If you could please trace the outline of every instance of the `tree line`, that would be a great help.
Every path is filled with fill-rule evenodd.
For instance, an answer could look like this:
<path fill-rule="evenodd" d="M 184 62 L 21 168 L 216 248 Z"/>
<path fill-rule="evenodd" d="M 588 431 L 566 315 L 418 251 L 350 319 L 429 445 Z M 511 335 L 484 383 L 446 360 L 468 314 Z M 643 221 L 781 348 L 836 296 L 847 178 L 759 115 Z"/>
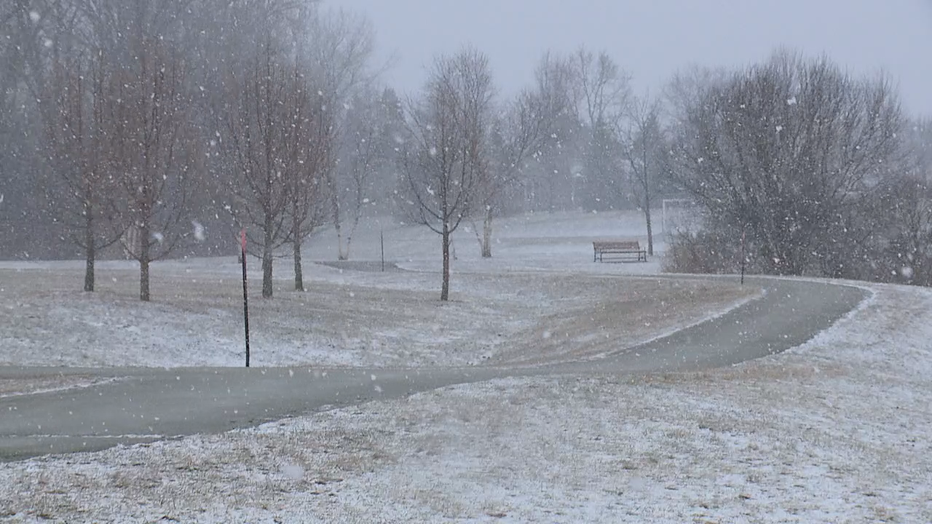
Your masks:
<path fill-rule="evenodd" d="M 420 92 L 401 95 L 381 81 L 372 25 L 362 16 L 301 0 L 11 0 L 0 11 L 0 89 L 0 240 L 4 258 L 83 256 L 86 261 L 84 290 L 94 291 L 95 259 L 123 255 L 140 263 L 140 299 L 150 299 L 149 263 L 178 254 L 216 255 L 231 252 L 238 230 L 247 229 L 252 254 L 262 259 L 263 296 L 273 296 L 273 261 L 287 255 L 293 260 L 296 290 L 303 289 L 302 246 L 316 229 L 331 225 L 337 237 L 337 259 L 349 259 L 357 226 L 365 214 L 394 214 L 434 230 L 440 238 L 443 265 L 442 300 L 449 298 L 450 235 L 465 225 L 473 231 L 482 257 L 491 257 L 495 218 L 528 211 L 639 209 L 643 212 L 650 254 L 654 246 L 652 213 L 662 197 L 690 197 L 705 211 L 702 229 L 671 238 L 668 260 L 674 270 L 731 271 L 742 255 L 759 272 L 928 282 L 932 276 L 928 245 L 930 215 L 926 177 L 930 159 L 928 125 L 904 116 L 888 79 L 853 77 L 826 58 L 810 59 L 782 50 L 767 61 L 731 71 L 694 68 L 678 73 L 656 97 L 633 95 L 630 75 L 606 52 L 544 53 L 527 88 L 506 96 L 497 90 L 487 56 L 473 46 L 435 59 Z"/>

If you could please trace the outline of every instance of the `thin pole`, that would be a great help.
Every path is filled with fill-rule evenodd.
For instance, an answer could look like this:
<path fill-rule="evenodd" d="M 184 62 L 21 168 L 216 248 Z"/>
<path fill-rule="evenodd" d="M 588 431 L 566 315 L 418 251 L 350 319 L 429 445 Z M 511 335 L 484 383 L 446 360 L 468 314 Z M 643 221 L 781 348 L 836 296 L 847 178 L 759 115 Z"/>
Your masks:
<path fill-rule="evenodd" d="M 741 248 L 741 279 L 740 281 L 741 285 L 744 285 L 746 266 L 746 229 L 742 229 Z"/>
<path fill-rule="evenodd" d="M 242 270 L 243 292 L 244 314 L 245 340 L 245 367 L 250 367 L 250 355 L 249 332 L 248 300 L 247 283 L 246 247 L 246 232 L 244 228 L 241 232 L 241 250 Z"/>
<path fill-rule="evenodd" d="M 380 237 L 381 259 L 381 271 L 384 272 L 385 270 L 384 243 L 384 233 L 382 229 L 380 229 Z"/>

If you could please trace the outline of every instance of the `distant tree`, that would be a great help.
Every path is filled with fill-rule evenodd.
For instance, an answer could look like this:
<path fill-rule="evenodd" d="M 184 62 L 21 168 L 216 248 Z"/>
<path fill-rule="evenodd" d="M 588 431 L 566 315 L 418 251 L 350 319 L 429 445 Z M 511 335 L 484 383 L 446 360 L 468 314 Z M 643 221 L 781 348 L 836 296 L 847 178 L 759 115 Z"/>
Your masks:
<path fill-rule="evenodd" d="M 472 49 L 466 49 L 452 56 L 442 56 L 436 59 L 421 98 L 409 104 L 407 111 L 408 123 L 408 136 L 402 148 L 400 163 L 412 201 L 411 215 L 414 220 L 442 236 L 442 278 L 441 302 L 449 299 L 451 235 L 469 215 L 478 198 L 478 192 L 488 177 L 488 131 L 491 121 L 493 89 L 488 57 Z"/>
<path fill-rule="evenodd" d="M 385 121 L 382 115 L 381 101 L 371 93 L 356 95 L 347 112 L 343 128 L 343 144 L 336 175 L 340 203 L 339 206 L 349 224 L 343 227 L 339 237 L 345 237 L 345 244 L 339 246 L 339 260 L 349 260 L 353 237 L 366 206 L 372 203 L 375 198 L 373 188 L 376 178 L 384 169 L 384 165 L 390 156 L 386 143 L 390 138 L 385 135 Z"/>
<path fill-rule="evenodd" d="M 582 47 L 570 58 L 575 77 L 576 99 L 580 107 L 579 112 L 587 131 L 583 170 L 588 189 L 586 198 L 591 207 L 611 208 L 611 204 L 605 197 L 613 193 L 612 184 L 618 177 L 618 167 L 621 162 L 621 126 L 631 100 L 630 77 L 606 52 L 594 53 Z"/>
<path fill-rule="evenodd" d="M 568 58 L 548 53 L 541 58 L 535 72 L 535 84 L 532 91 L 548 113 L 542 116 L 550 125 L 538 148 L 536 169 L 529 169 L 523 173 L 521 182 L 525 190 L 525 199 L 535 208 L 551 212 L 567 207 L 567 198 L 571 207 L 575 207 L 575 190 L 577 183 L 575 177 L 581 173 L 584 154 L 582 143 L 586 141 L 582 124 L 579 117 L 577 79 L 572 63 Z"/>
<path fill-rule="evenodd" d="M 336 147 L 346 132 L 340 128 L 345 119 L 345 112 L 353 98 L 360 95 L 372 85 L 381 70 L 369 68 L 374 51 L 375 32 L 371 24 L 365 17 L 341 10 L 316 9 L 310 18 L 306 31 L 305 58 L 312 73 L 318 80 L 319 92 L 330 116 L 332 125 L 329 129 L 327 139 Z M 331 163 L 321 168 L 321 175 L 326 187 L 330 218 L 337 234 L 339 259 L 347 259 L 352 233 L 346 234 L 344 204 L 355 205 L 347 201 L 346 193 L 353 191 L 352 187 L 355 181 L 349 172 L 335 169 L 340 152 L 335 150 Z M 355 228 L 354 211 L 350 211 L 350 230 Z M 343 179 L 340 175 L 349 175 Z"/>
<path fill-rule="evenodd" d="M 890 84 L 885 79 L 863 80 L 852 78 L 826 59 L 806 60 L 794 54 L 780 51 L 767 62 L 735 72 L 693 100 L 685 101 L 675 127 L 673 179 L 714 217 L 711 226 L 731 229 L 731 238 L 739 239 L 744 228 L 762 271 L 779 274 L 802 274 L 832 245 L 825 236 L 831 224 L 849 213 L 857 196 L 880 182 L 886 170 L 885 164 L 897 151 L 901 119 L 899 105 Z"/>
<path fill-rule="evenodd" d="M 508 190 L 518 183 L 521 170 L 529 159 L 537 154 L 539 149 L 550 134 L 555 116 L 555 112 L 550 100 L 537 91 L 525 90 L 518 95 L 505 108 L 494 122 L 488 147 L 487 175 L 482 177 L 482 182 L 477 189 L 477 200 L 479 205 L 472 211 L 482 219 L 481 236 L 479 229 L 474 227 L 480 247 L 481 257 L 492 258 L 492 239 L 494 218 L 500 213 Z"/>
<path fill-rule="evenodd" d="M 0 257 L 59 256 L 71 254 L 68 244 L 50 240 L 58 238 L 62 233 L 55 223 L 58 217 L 50 193 L 61 185 L 61 180 L 50 171 L 45 155 L 35 154 L 44 148 L 44 107 L 49 105 L 43 100 L 45 80 L 49 72 L 50 43 L 57 26 L 55 14 L 57 4 L 43 0 L 10 0 L 0 3 L 0 145 L 0 245 L 4 246 Z"/>
<path fill-rule="evenodd" d="M 891 187 L 891 191 L 884 200 L 885 205 L 883 211 L 889 216 L 888 223 L 893 226 L 886 232 L 893 232 L 886 245 L 882 279 L 911 284 L 927 286 L 932 285 L 932 185 L 925 177 L 907 176 L 900 179 Z"/>
<path fill-rule="evenodd" d="M 632 101 L 629 111 L 629 124 L 622 148 L 622 153 L 630 173 L 632 190 L 637 206 L 644 212 L 648 242 L 647 249 L 648 255 L 653 256 L 653 234 L 651 213 L 668 162 L 669 148 L 660 121 L 660 104 L 644 99 Z"/>

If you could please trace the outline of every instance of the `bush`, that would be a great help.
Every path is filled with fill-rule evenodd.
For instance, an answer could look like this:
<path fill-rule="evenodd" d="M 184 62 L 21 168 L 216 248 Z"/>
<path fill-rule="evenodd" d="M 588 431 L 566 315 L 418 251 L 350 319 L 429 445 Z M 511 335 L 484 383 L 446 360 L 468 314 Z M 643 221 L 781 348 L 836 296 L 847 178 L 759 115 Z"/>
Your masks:
<path fill-rule="evenodd" d="M 713 232 L 703 231 L 697 233 L 685 232 L 675 234 L 669 243 L 662 267 L 665 272 L 682 273 L 713 274 L 733 274 L 740 271 L 740 244 Z"/>

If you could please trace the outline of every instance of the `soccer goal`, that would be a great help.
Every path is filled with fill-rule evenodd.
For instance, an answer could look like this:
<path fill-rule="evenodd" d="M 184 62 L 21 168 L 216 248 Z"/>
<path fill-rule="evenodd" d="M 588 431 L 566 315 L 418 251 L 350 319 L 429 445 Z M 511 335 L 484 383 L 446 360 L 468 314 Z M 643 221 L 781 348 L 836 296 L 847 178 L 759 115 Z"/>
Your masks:
<path fill-rule="evenodd" d="M 677 233 L 695 231 L 701 227 L 703 219 L 701 210 L 697 204 L 691 199 L 662 199 L 661 233 L 667 238 Z"/>

